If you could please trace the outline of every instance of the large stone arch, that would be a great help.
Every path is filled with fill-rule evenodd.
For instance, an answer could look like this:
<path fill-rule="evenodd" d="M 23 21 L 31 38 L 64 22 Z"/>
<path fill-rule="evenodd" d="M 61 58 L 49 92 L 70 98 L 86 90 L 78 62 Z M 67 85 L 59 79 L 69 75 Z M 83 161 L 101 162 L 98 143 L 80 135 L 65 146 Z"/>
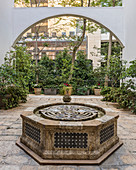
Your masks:
<path fill-rule="evenodd" d="M 136 1 L 132 0 L 123 0 L 124 4 L 123 7 L 105 8 L 98 8 L 100 7 L 92 8 L 93 7 L 86 8 L 82 7 L 62 8 L 43 7 L 35 8 L 14 8 L 14 0 L 5 0 L 1 2 L 0 11 L 0 25 L 1 23 L 0 30 L 0 64 L 3 63 L 4 59 L 5 53 L 10 50 L 11 46 L 15 43 L 17 39 L 23 32 L 25 30 L 35 23 L 41 20 L 46 18 L 50 18 L 56 16 L 68 15 L 70 14 L 74 16 L 79 16 L 87 18 L 92 20 L 98 23 L 100 23 L 111 31 L 119 40 L 124 47 L 125 45 L 123 58 L 129 61 L 135 59 L 136 57 L 135 43 L 136 37 L 136 24 L 135 20 L 136 12 L 135 8 L 136 4 Z"/>
<path fill-rule="evenodd" d="M 13 37 L 14 37 L 13 41 L 13 45 L 16 43 L 20 36 L 33 25 L 45 19 L 49 19 L 54 17 L 63 16 L 71 16 L 87 18 L 88 19 L 95 22 L 109 30 L 109 31 L 113 33 L 113 34 L 118 40 L 122 46 L 124 46 L 123 29 L 123 10 L 120 6 L 120 8 L 95 8 L 89 8 L 83 7 L 85 8 L 76 7 L 68 8 L 70 7 L 62 8 L 64 7 L 58 8 L 48 8 L 44 7 L 45 8 L 25 8 L 18 10 L 20 9 L 14 9 L 14 22 L 13 28 L 17 28 L 13 30 Z M 115 23 L 117 22 L 118 24 Z"/>

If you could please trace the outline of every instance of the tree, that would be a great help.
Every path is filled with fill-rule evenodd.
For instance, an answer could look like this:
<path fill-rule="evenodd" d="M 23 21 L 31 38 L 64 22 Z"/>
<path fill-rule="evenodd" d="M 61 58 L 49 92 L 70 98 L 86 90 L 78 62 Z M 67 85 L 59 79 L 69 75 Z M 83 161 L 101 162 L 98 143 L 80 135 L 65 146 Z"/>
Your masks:
<path fill-rule="evenodd" d="M 111 6 L 121 5 L 121 1 L 119 0 L 120 1 L 112 0 L 92 0 L 94 1 L 88 0 L 89 1 L 85 0 L 76 1 L 70 0 L 59 0 L 59 3 L 58 4 L 65 7 L 69 6 L 74 7 L 72 6 L 77 7 L 81 7 L 88 6 L 86 7 L 95 6 L 109 6 L 113 5 Z M 72 77 L 74 65 L 76 54 L 78 50 L 78 49 L 82 43 L 84 39 L 85 35 L 85 31 L 87 30 L 87 23 L 86 19 L 83 19 L 82 25 L 81 30 L 82 28 L 82 32 L 81 36 L 77 36 L 76 41 L 74 41 L 74 43 L 72 51 L 73 51 L 72 54 L 72 60 L 71 73 L 69 77 L 69 82 L 72 78 Z M 110 36 L 109 45 L 108 56 L 111 56 L 111 52 L 112 38 L 112 33 Z M 109 63 L 109 59 L 108 57 L 107 64 L 108 65 Z"/>
<path fill-rule="evenodd" d="M 69 81 L 71 81 L 73 73 L 74 66 L 76 54 L 83 41 L 85 37 L 85 33 L 87 29 L 88 31 L 92 32 L 97 30 L 97 29 L 96 25 L 89 27 L 90 25 L 89 20 L 87 23 L 87 21 L 84 17 L 82 20 L 82 26 L 81 24 L 80 28 L 82 31 L 82 33 L 76 37 L 73 38 L 75 38 L 74 41 L 72 49 L 72 63 L 69 77 Z M 98 5 L 100 4 L 100 1 L 82 0 L 77 1 L 69 0 L 63 1 L 65 0 L 61 0 L 57 2 L 59 3 L 58 4 L 65 7 L 69 6 L 72 7 L 82 7 L 86 6 L 88 7 Z"/>
<path fill-rule="evenodd" d="M 22 7 L 34 7 L 32 6 L 36 7 L 43 6 L 47 6 L 48 4 L 47 5 L 48 1 L 49 0 L 14 0 L 15 5 L 18 5 Z"/>
<path fill-rule="evenodd" d="M 26 47 L 16 46 L 13 51 L 8 52 L 5 58 L 5 61 L 0 68 L 0 90 L 5 89 L 10 86 L 16 86 L 25 90 L 28 91 L 28 86 L 30 82 L 30 79 L 33 74 L 33 67 L 32 62 L 30 56 L 31 55 L 27 53 Z"/>
<path fill-rule="evenodd" d="M 120 80 L 124 80 L 122 79 L 126 78 L 126 61 L 122 60 L 120 56 L 112 56 L 109 61 L 109 66 L 106 67 L 108 67 L 106 75 L 107 75 L 110 80 L 111 84 L 112 87 L 116 87 L 120 84 Z"/>
<path fill-rule="evenodd" d="M 86 59 L 86 55 L 83 55 L 85 54 L 81 51 L 77 52 L 77 59 L 76 59 L 74 67 L 72 80 L 73 84 L 74 84 L 78 87 L 82 87 L 87 86 L 87 87 L 93 85 L 94 81 L 93 71 L 92 64 L 91 60 Z"/>
<path fill-rule="evenodd" d="M 131 60 L 129 68 L 127 68 L 127 71 L 128 77 L 136 78 L 136 59 L 132 61 Z"/>
<path fill-rule="evenodd" d="M 56 79 L 58 79 L 58 83 L 69 83 L 68 80 L 69 74 L 70 76 L 70 71 L 72 59 L 70 54 L 69 54 L 67 49 L 64 49 L 64 51 L 57 54 L 55 59 L 56 71 Z"/>
<path fill-rule="evenodd" d="M 101 3 L 102 7 L 109 7 L 122 6 L 122 0 L 101 0 Z"/>
<path fill-rule="evenodd" d="M 74 65 L 76 54 L 76 53 L 78 49 L 82 43 L 84 39 L 85 35 L 86 27 L 86 19 L 83 19 L 83 25 L 82 29 L 83 27 L 82 34 L 80 37 L 78 35 L 77 40 L 75 43 L 74 48 L 73 46 L 72 59 L 72 63 L 70 72 L 69 81 L 72 79 L 73 69 L 74 69 Z M 68 2 L 69 5 L 74 6 L 79 6 L 83 7 L 84 5 L 84 0 L 81 0 L 79 4 L 79 2 L 78 0 L 76 4 L 76 2 L 71 0 L 71 1 Z M 62 1 L 62 5 L 65 6 L 66 6 L 67 1 Z M 88 5 L 86 6 L 90 7 L 90 0 L 88 1 Z"/>
<path fill-rule="evenodd" d="M 45 55 L 43 58 L 42 56 L 42 58 L 38 64 L 38 73 L 39 83 L 41 83 L 43 87 L 48 86 L 55 85 L 56 80 L 55 79 L 56 74 L 55 73 L 55 62 Z"/>
<path fill-rule="evenodd" d="M 101 5 L 104 6 L 110 7 L 111 5 L 113 7 L 118 6 L 122 6 L 122 0 L 101 0 Z M 112 34 L 110 31 L 109 40 L 109 45 L 108 52 L 107 65 L 107 69 L 109 69 L 110 61 L 110 59 L 112 51 Z M 105 86 L 108 86 L 108 77 L 106 74 L 105 81 Z"/>
<path fill-rule="evenodd" d="M 40 28 L 43 23 L 41 23 L 35 26 L 35 36 L 36 34 L 35 39 L 35 53 L 36 61 L 35 59 L 36 63 L 36 73 L 38 69 L 38 62 L 39 54 L 43 51 L 46 46 L 48 46 L 48 44 L 46 43 L 43 44 L 43 48 L 40 50 L 38 50 L 38 44 L 39 30 Z M 36 84 L 40 83 L 39 82 L 39 78 L 37 73 L 36 75 Z"/>
<path fill-rule="evenodd" d="M 14 82 L 15 85 L 21 87 L 25 89 L 28 89 L 28 86 L 30 82 L 30 79 L 33 74 L 33 66 L 32 61 L 26 47 L 18 46 L 16 46 L 14 51 L 10 54 L 12 57 L 12 62 L 13 66 L 12 66 L 16 73 L 14 74 L 12 78 L 13 78 Z"/>
<path fill-rule="evenodd" d="M 58 0 L 57 2 L 56 0 L 56 4 L 58 2 L 59 5 L 66 7 L 68 6 L 73 7 L 73 6 L 76 7 L 83 7 L 88 6 L 86 7 L 95 6 L 110 6 L 121 5 L 121 1 L 113 0 L 92 0 L 94 1 L 88 0 L 77 0 L 79 1 L 73 0 Z M 85 37 L 85 31 L 87 30 L 92 32 L 98 28 L 96 25 L 89 28 L 90 25 L 84 17 L 82 20 L 83 21 L 82 24 L 81 28 L 82 32 L 79 37 L 78 35 L 77 37 L 76 37 L 74 42 L 73 43 L 72 52 L 73 50 L 72 55 L 72 62 L 71 69 L 69 77 L 69 82 L 72 78 L 72 77 L 74 65 L 76 54 L 83 41 Z M 111 50 L 112 38 L 112 34 L 110 35 L 108 56 L 109 56 L 107 61 L 107 65 L 109 65 L 109 58 L 111 55 Z M 37 1 L 34 3 L 38 4 Z M 37 56 L 37 52 L 36 50 L 36 54 Z M 37 48 L 36 49 L 37 51 Z"/>

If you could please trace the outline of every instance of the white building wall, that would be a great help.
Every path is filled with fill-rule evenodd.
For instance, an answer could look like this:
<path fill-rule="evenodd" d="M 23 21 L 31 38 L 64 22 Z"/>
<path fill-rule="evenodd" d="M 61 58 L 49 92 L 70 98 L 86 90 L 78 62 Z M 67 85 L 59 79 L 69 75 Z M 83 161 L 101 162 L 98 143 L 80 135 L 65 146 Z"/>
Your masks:
<path fill-rule="evenodd" d="M 76 35 L 76 30 L 75 28 L 70 26 L 70 23 L 72 19 L 76 19 L 72 17 L 62 17 L 62 21 L 61 19 L 58 24 L 54 24 L 57 23 L 58 19 L 57 18 L 53 18 L 48 20 L 48 27 L 49 35 L 52 36 L 52 32 L 56 32 L 56 34 L 58 37 L 61 36 L 62 36 L 62 32 L 66 32 L 66 36 L 69 36 L 69 32 L 72 31 L 74 31 Z M 55 30 L 56 28 L 56 31 Z"/>
<path fill-rule="evenodd" d="M 13 20 L 14 18 L 13 27 L 13 34 L 14 40 L 13 38 L 13 43 L 17 41 L 18 40 L 17 38 L 23 34 L 28 28 L 37 22 L 47 18 L 48 19 L 53 17 L 62 16 L 71 16 L 69 15 L 89 18 L 93 21 L 104 26 L 116 35 L 114 36 L 117 37 L 122 44 L 124 44 L 124 40 L 123 17 L 123 8 L 121 7 L 113 8 L 115 7 L 106 8 L 108 7 L 103 8 L 99 7 L 77 7 L 60 7 L 62 8 L 56 7 L 57 8 L 51 7 L 52 8 L 45 7 L 43 7 L 38 8 L 18 8 L 13 10 Z"/>
<path fill-rule="evenodd" d="M 125 45 L 123 56 L 123 60 L 124 59 L 128 61 L 131 61 L 135 59 L 136 59 L 136 0 L 123 0 L 124 2 L 124 29 Z"/>
<path fill-rule="evenodd" d="M 13 0 L 0 0 L 1 3 L 0 8 L 0 63 L 3 63 L 5 55 L 6 52 L 10 50 L 11 46 L 12 38 L 12 14 Z"/>

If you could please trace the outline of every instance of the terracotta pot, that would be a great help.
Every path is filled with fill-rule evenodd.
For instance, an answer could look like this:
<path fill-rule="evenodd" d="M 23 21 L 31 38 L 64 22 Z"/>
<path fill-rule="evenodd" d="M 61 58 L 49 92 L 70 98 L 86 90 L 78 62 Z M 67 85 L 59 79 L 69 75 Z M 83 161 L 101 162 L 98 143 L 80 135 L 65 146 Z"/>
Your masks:
<path fill-rule="evenodd" d="M 101 89 L 94 89 L 94 93 L 96 96 L 100 96 L 101 94 L 100 95 Z"/>
<path fill-rule="evenodd" d="M 41 88 L 34 88 L 35 95 L 40 95 L 41 93 Z"/>
<path fill-rule="evenodd" d="M 68 95 L 71 96 L 72 92 L 72 87 L 70 86 L 66 87 L 63 87 L 64 93 L 64 95 Z"/>

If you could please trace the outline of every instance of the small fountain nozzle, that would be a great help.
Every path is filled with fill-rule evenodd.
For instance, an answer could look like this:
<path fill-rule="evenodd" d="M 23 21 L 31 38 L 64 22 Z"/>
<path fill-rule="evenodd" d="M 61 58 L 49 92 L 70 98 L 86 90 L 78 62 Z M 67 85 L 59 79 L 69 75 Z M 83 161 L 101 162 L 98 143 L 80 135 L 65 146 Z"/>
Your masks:
<path fill-rule="evenodd" d="M 67 95 L 64 95 L 63 98 L 63 102 L 70 102 L 71 100 L 71 96 Z"/>

